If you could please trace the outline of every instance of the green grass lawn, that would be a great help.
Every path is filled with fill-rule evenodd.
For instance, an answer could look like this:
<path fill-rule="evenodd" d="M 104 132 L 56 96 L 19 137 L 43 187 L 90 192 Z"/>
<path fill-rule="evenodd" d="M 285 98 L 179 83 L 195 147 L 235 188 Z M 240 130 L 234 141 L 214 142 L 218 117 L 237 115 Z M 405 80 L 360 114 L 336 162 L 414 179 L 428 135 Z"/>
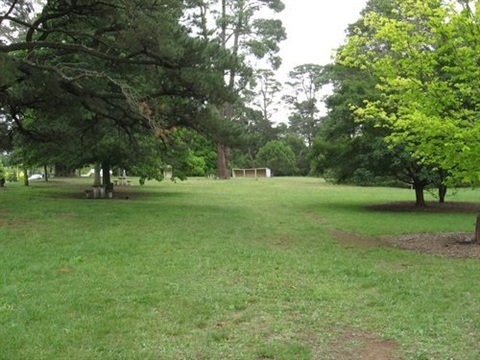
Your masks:
<path fill-rule="evenodd" d="M 334 186 L 313 178 L 273 178 L 256 180 L 237 179 L 228 181 L 193 179 L 183 182 L 148 183 L 142 187 L 136 185 L 123 189 L 114 200 L 88 200 L 81 196 L 91 179 L 61 180 L 33 183 L 28 187 L 10 183 L 0 194 L 0 359 L 356 359 L 355 354 L 365 354 L 373 344 L 390 344 L 394 359 L 435 359 L 476 360 L 480 358 L 480 262 L 427 255 L 387 247 L 344 246 L 331 235 L 335 229 L 367 235 L 455 231 L 474 231 L 475 214 L 406 213 L 369 211 L 365 206 L 393 201 L 414 200 L 412 190 Z M 480 191 L 460 190 L 446 201 L 480 201 Z"/>

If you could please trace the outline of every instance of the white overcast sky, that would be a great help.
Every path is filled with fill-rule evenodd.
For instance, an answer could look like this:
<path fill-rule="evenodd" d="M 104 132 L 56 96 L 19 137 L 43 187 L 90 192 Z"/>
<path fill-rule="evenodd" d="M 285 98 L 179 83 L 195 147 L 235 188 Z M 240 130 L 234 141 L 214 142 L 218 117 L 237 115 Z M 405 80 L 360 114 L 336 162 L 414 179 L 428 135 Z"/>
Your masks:
<path fill-rule="evenodd" d="M 282 0 L 287 8 L 278 16 L 282 21 L 287 32 L 287 40 L 281 43 L 281 52 L 282 62 L 281 73 L 287 73 L 298 65 L 309 63 L 324 65 L 331 62 L 332 51 L 344 42 L 346 27 L 358 19 L 361 10 L 365 7 L 367 0 Z"/>
<path fill-rule="evenodd" d="M 347 26 L 359 19 L 361 10 L 366 6 L 367 0 L 283 0 L 286 7 L 284 11 L 278 15 L 286 29 L 287 39 L 280 44 L 281 50 L 282 66 L 276 73 L 276 78 L 281 82 L 288 80 L 288 74 L 296 66 L 309 63 L 325 65 L 331 62 L 333 51 L 344 43 Z M 273 122 L 288 122 L 288 110 L 282 108 L 273 117 Z M 328 86 L 322 95 L 327 95 L 329 91 Z M 319 104 L 322 113 L 326 110 Z"/>

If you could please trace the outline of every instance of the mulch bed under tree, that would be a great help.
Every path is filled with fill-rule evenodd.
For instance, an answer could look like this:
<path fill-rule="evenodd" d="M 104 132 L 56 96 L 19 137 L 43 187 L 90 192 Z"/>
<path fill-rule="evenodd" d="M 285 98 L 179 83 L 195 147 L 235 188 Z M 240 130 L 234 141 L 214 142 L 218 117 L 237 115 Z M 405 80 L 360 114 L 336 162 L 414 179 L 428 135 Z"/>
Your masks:
<path fill-rule="evenodd" d="M 472 232 L 454 232 L 432 233 L 406 234 L 398 236 L 385 236 L 375 240 L 378 245 L 385 245 L 414 251 L 422 253 L 458 258 L 471 258 L 480 259 L 480 243 L 474 241 L 474 217 L 472 217 Z M 480 214 L 480 203 L 464 202 L 447 202 L 443 203 L 435 202 L 430 202 L 424 207 L 418 207 L 412 202 L 396 202 L 371 206 L 368 208 L 373 211 L 392 212 L 410 212 L 433 213 L 463 213 Z"/>

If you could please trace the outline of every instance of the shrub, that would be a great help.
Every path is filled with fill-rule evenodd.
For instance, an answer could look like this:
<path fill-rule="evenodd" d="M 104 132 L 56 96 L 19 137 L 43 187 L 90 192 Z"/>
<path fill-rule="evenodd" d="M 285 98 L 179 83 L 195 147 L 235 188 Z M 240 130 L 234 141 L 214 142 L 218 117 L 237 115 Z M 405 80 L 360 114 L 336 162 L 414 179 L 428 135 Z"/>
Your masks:
<path fill-rule="evenodd" d="M 295 155 L 291 147 L 278 140 L 274 140 L 269 142 L 259 150 L 256 159 L 256 163 L 261 167 L 269 167 L 275 175 L 293 175 L 297 171 L 296 166 L 296 160 Z"/>

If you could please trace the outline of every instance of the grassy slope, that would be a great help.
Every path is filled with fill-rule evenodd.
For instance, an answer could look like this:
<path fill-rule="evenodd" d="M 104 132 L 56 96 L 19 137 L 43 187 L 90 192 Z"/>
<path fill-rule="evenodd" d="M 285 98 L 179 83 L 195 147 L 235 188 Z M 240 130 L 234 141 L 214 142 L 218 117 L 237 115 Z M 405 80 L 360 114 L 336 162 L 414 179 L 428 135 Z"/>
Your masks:
<path fill-rule="evenodd" d="M 333 359 L 331 346 L 342 332 L 353 330 L 371 333 L 380 338 L 393 340 L 400 344 L 399 355 L 406 359 L 478 359 L 480 338 L 478 305 L 480 301 L 480 269 L 478 260 L 455 260 L 381 247 L 348 247 L 340 245 L 331 235 L 332 228 L 370 235 L 443 231 L 468 231 L 473 229 L 474 217 L 470 214 L 420 214 L 368 212 L 364 207 L 369 204 L 412 199 L 413 193 L 407 190 L 345 187 L 333 187 L 315 179 L 286 178 L 282 179 L 211 181 L 195 179 L 180 183 L 149 184 L 127 199 L 94 201 L 71 197 L 83 189 L 67 186 L 65 182 L 35 183 L 28 188 L 10 184 L 0 195 L 0 359 L 263 359 Z M 479 201 L 477 191 L 461 191 L 454 199 Z"/>

